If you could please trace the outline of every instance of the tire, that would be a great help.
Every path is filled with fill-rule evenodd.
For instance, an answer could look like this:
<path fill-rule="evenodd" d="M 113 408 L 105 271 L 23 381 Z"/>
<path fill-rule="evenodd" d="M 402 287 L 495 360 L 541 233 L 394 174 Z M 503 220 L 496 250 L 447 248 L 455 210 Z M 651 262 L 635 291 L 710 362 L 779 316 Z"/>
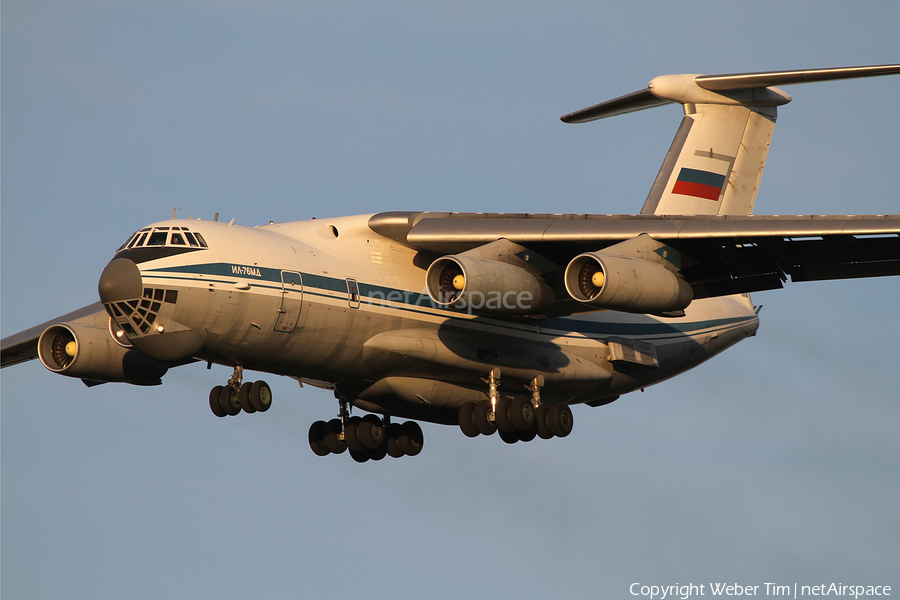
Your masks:
<path fill-rule="evenodd" d="M 257 409 L 252 404 L 250 400 L 250 393 L 253 384 L 250 382 L 243 383 L 238 392 L 239 403 L 243 411 L 249 414 L 257 412 Z"/>
<path fill-rule="evenodd" d="M 392 423 L 386 428 L 387 448 L 387 454 L 393 458 L 400 458 L 405 454 L 400 444 L 400 437 L 402 434 L 402 426 L 397 423 Z"/>
<path fill-rule="evenodd" d="M 398 439 L 400 447 L 404 454 L 411 456 L 415 456 L 420 453 L 423 447 L 424 439 L 423 433 L 420 426 L 415 421 L 406 421 L 401 428 L 401 434 Z"/>
<path fill-rule="evenodd" d="M 516 430 L 516 427 L 510 417 L 511 402 L 509 398 L 503 397 L 498 397 L 495 410 L 495 423 L 498 430 L 502 432 L 511 432 Z"/>
<path fill-rule="evenodd" d="M 526 431 L 530 429 L 534 422 L 534 408 L 530 399 L 523 397 L 517 397 L 512 400 L 509 409 L 509 414 L 510 420 L 517 430 L 522 431 Z"/>
<path fill-rule="evenodd" d="M 570 408 L 566 404 L 560 403 L 551 406 L 548 416 L 548 425 L 551 431 L 558 437 L 565 437 L 571 433 L 573 426 L 573 416 Z"/>
<path fill-rule="evenodd" d="M 533 421 L 531 428 L 521 431 L 516 432 L 518 436 L 519 441 L 525 442 L 529 442 L 533 440 L 537 435 L 537 429 L 538 431 L 537 423 Z"/>
<path fill-rule="evenodd" d="M 325 433 L 323 442 L 326 448 L 332 453 L 337 454 L 341 454 L 347 449 L 347 445 L 339 437 L 342 431 L 342 425 L 340 419 L 332 419 L 326 423 Z"/>
<path fill-rule="evenodd" d="M 367 450 L 358 450 L 350 449 L 349 453 L 353 460 L 359 463 L 363 463 L 369 461 L 369 455 Z"/>
<path fill-rule="evenodd" d="M 230 416 L 234 416 L 240 413 L 241 409 L 237 393 L 234 389 L 229 386 L 223 386 L 221 390 L 219 398 L 220 406 L 225 413 Z"/>
<path fill-rule="evenodd" d="M 466 436 L 472 438 L 477 437 L 480 433 L 474 422 L 474 412 L 477 404 L 473 402 L 465 402 L 459 410 L 458 422 L 461 430 Z"/>
<path fill-rule="evenodd" d="M 357 428 L 357 433 L 360 441 L 365 448 L 370 450 L 374 450 L 379 448 L 385 444 L 385 436 L 384 427 L 382 421 L 374 415 L 369 414 L 363 417 Z"/>
<path fill-rule="evenodd" d="M 548 415 L 551 405 L 541 404 L 535 409 L 535 420 L 537 424 L 537 435 L 542 439 L 551 439 L 554 435 L 548 424 Z"/>
<path fill-rule="evenodd" d="M 349 418 L 344 428 L 344 433 L 345 437 L 344 441 L 351 452 L 361 452 L 365 450 L 365 448 L 359 438 L 358 431 L 358 427 L 362 419 L 359 417 L 354 416 Z"/>
<path fill-rule="evenodd" d="M 214 386 L 210 392 L 209 397 L 209 405 L 212 412 L 216 417 L 225 417 L 227 414 L 222 407 L 220 403 L 220 398 L 223 387 L 221 386 Z"/>
<path fill-rule="evenodd" d="M 387 448 L 386 443 L 379 448 L 373 450 L 367 449 L 366 452 L 370 460 L 379 461 L 383 459 L 387 454 Z"/>
<path fill-rule="evenodd" d="M 479 432 L 484 435 L 491 435 L 495 432 L 497 428 L 495 423 L 488 420 L 488 416 L 492 410 L 492 406 L 490 400 L 482 400 L 476 404 L 474 412 L 474 423 Z"/>
<path fill-rule="evenodd" d="M 268 384 L 263 381 L 258 381 L 253 383 L 250 389 L 250 402 L 257 411 L 261 412 L 265 412 L 271 407 L 272 397 L 272 393 Z"/>
<path fill-rule="evenodd" d="M 513 444 L 519 442 L 519 432 L 515 431 L 507 432 L 509 431 L 498 430 L 499 436 L 505 443 L 509 444 Z"/>
<path fill-rule="evenodd" d="M 313 453 L 319 456 L 327 456 L 330 452 L 324 443 L 324 439 L 327 427 L 327 424 L 323 421 L 315 421 L 310 427 L 308 437 L 310 448 L 312 449 Z"/>

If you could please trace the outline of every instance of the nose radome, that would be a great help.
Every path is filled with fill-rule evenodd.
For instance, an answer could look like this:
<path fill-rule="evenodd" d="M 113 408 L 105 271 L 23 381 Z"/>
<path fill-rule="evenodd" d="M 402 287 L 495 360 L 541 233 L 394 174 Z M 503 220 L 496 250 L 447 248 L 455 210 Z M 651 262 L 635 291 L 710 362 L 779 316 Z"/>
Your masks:
<path fill-rule="evenodd" d="M 111 302 L 129 300 L 141 297 L 143 287 L 140 272 L 136 264 L 128 258 L 115 258 L 105 267 L 99 279 L 98 290 L 101 302 Z"/>

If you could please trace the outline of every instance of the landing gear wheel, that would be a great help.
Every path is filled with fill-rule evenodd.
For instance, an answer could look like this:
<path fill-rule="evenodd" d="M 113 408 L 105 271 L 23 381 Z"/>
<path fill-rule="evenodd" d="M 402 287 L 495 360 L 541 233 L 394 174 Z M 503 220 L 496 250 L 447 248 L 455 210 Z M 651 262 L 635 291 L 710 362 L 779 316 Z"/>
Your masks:
<path fill-rule="evenodd" d="M 250 402 L 257 411 L 264 412 L 270 408 L 272 399 L 272 395 L 270 387 L 263 381 L 259 381 L 252 383 L 250 390 Z"/>
<path fill-rule="evenodd" d="M 324 439 L 328 425 L 323 421 L 315 421 L 310 427 L 308 437 L 310 447 L 315 454 L 319 456 L 327 456 L 331 451 L 324 445 Z"/>
<path fill-rule="evenodd" d="M 519 441 L 519 431 L 507 431 L 499 430 L 499 436 L 505 443 L 509 444 L 513 444 Z"/>
<path fill-rule="evenodd" d="M 420 426 L 415 421 L 408 421 L 403 423 L 400 437 L 398 439 L 401 450 L 408 456 L 415 456 L 421 452 L 423 445 L 424 437 Z"/>
<path fill-rule="evenodd" d="M 402 434 L 402 426 L 396 423 L 392 423 L 386 428 L 387 448 L 387 454 L 393 458 L 399 458 L 405 455 L 400 445 L 400 437 Z"/>
<path fill-rule="evenodd" d="M 482 400 L 476 404 L 474 412 L 474 423 L 479 432 L 484 435 L 491 435 L 495 432 L 497 428 L 495 423 L 488 420 L 488 415 L 490 414 L 492 407 L 490 400 Z"/>
<path fill-rule="evenodd" d="M 387 454 L 387 449 L 386 444 L 376 449 L 370 450 L 366 450 L 368 456 L 370 460 L 379 461 L 383 459 Z"/>
<path fill-rule="evenodd" d="M 362 420 L 360 417 L 350 417 L 345 424 L 344 429 L 345 442 L 352 455 L 354 451 L 358 453 L 362 452 L 366 449 L 359 438 L 358 431 L 358 427 Z"/>
<path fill-rule="evenodd" d="M 340 419 L 332 419 L 326 423 L 326 429 L 324 437 L 324 445 L 329 451 L 335 454 L 341 454 L 347 449 L 347 445 L 339 437 L 342 431 L 342 425 Z"/>
<path fill-rule="evenodd" d="M 550 439 L 555 436 L 548 425 L 548 415 L 551 405 L 541 404 L 535 410 L 535 420 L 537 424 L 537 435 L 542 439 Z"/>
<path fill-rule="evenodd" d="M 513 399 L 510 405 L 509 412 L 510 420 L 517 430 L 522 431 L 526 431 L 530 429 L 534 421 L 534 408 L 529 398 L 518 397 Z"/>
<path fill-rule="evenodd" d="M 461 430 L 467 437 L 476 437 L 481 433 L 474 423 L 474 412 L 477 404 L 473 402 L 465 402 L 459 410 L 458 424 Z"/>
<path fill-rule="evenodd" d="M 526 442 L 530 442 L 537 436 L 537 432 L 538 428 L 536 423 L 533 423 L 531 427 L 527 430 L 517 432 L 519 441 Z"/>
<path fill-rule="evenodd" d="M 367 450 L 358 450 L 350 449 L 349 453 L 353 460 L 359 463 L 363 463 L 369 461 L 369 454 Z"/>
<path fill-rule="evenodd" d="M 221 388 L 219 399 L 220 405 L 225 413 L 230 416 L 234 416 L 240 413 L 241 409 L 240 403 L 238 397 L 237 391 L 229 386 L 225 386 Z"/>
<path fill-rule="evenodd" d="M 221 386 L 214 386 L 209 395 L 209 402 L 210 408 L 213 414 L 218 417 L 225 417 L 227 414 L 220 404 L 220 398 L 223 387 Z"/>
<path fill-rule="evenodd" d="M 367 449 L 374 450 L 379 448 L 384 445 L 385 439 L 384 427 L 382 421 L 375 416 L 370 414 L 363 417 L 357 428 L 357 434 L 362 445 Z"/>
<path fill-rule="evenodd" d="M 570 408 L 565 404 L 560 403 L 552 405 L 549 411 L 547 423 L 551 431 L 558 437 L 565 437 L 571 433 L 573 426 L 573 416 Z"/>
<path fill-rule="evenodd" d="M 257 412 L 257 410 L 252 404 L 250 400 L 250 393 L 253 384 L 250 382 L 244 382 L 241 386 L 238 392 L 239 403 L 244 412 L 251 414 Z"/>
<path fill-rule="evenodd" d="M 510 414 L 511 402 L 509 398 L 501 397 L 497 399 L 495 410 L 495 423 L 498 430 L 502 432 L 514 432 L 517 427 L 510 418 Z"/>

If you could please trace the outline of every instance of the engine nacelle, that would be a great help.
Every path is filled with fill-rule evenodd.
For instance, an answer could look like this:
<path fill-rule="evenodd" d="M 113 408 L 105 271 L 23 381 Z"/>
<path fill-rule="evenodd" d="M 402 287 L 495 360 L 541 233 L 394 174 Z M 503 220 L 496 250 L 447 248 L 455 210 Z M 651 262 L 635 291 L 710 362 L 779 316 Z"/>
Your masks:
<path fill-rule="evenodd" d="M 693 292 L 689 284 L 677 274 L 658 264 L 640 259 L 596 252 L 580 254 L 570 262 L 566 269 L 564 278 L 567 291 L 576 300 L 597 307 L 641 314 L 648 313 L 655 314 L 679 311 L 688 306 L 693 299 Z"/>
<path fill-rule="evenodd" d="M 524 269 L 508 263 L 462 255 L 454 255 L 440 258 L 432 263 L 426 273 L 426 289 L 432 300 L 439 305 L 469 310 L 478 314 L 512 315 L 540 314 L 552 306 L 555 300 L 554 293 L 544 281 Z"/>
<path fill-rule="evenodd" d="M 113 339 L 108 328 L 76 322 L 53 325 L 44 331 L 38 341 L 38 355 L 44 366 L 55 373 L 97 382 L 125 382 L 140 385 L 153 385 L 161 383 L 160 379 L 167 371 L 169 365 L 150 359 L 136 350 L 124 347 Z"/>

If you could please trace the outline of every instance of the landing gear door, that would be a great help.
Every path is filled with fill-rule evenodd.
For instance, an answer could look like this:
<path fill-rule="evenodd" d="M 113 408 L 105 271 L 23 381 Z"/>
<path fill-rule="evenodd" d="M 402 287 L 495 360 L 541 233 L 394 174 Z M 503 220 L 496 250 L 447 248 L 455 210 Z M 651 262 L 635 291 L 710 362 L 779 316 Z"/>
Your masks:
<path fill-rule="evenodd" d="M 302 305 L 302 297 L 303 291 L 301 273 L 286 271 L 281 271 L 281 277 L 282 281 L 281 302 L 277 315 L 274 330 L 280 332 L 291 333 L 295 329 L 300 313 Z"/>

